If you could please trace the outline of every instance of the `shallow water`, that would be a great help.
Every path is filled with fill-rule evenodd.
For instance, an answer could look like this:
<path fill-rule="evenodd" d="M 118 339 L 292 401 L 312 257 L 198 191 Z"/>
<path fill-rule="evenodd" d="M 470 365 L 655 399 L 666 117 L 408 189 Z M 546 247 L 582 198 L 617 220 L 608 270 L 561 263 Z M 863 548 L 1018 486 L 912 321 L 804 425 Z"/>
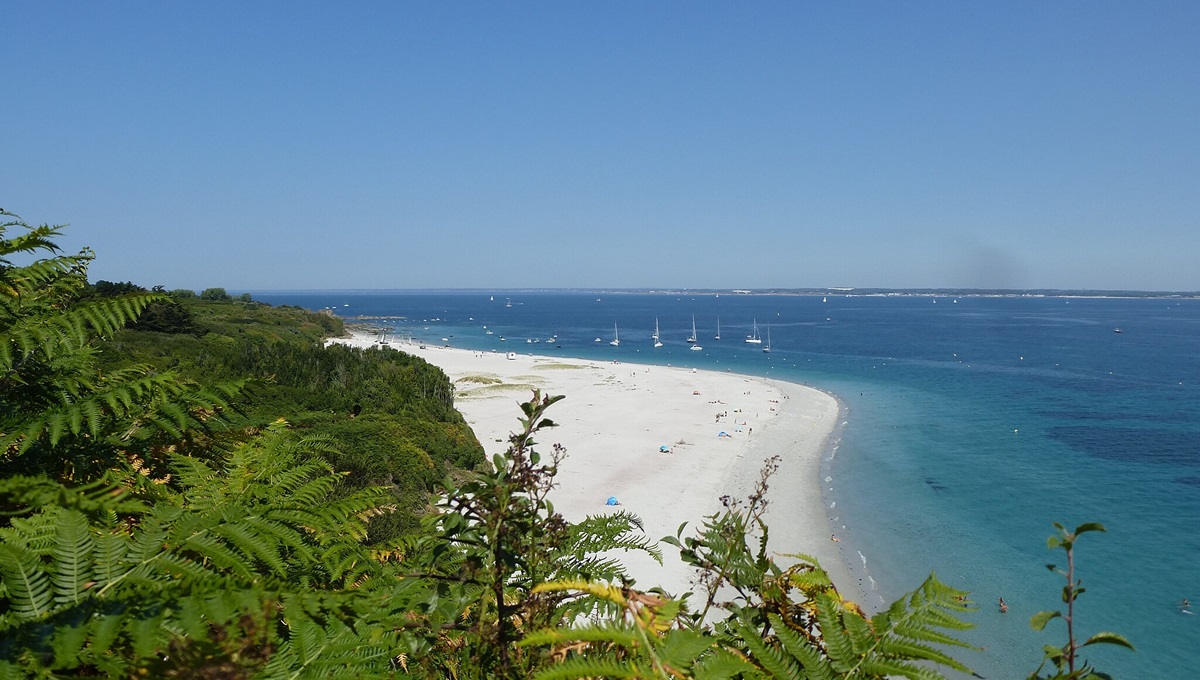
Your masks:
<path fill-rule="evenodd" d="M 1101 669 L 1126 678 L 1185 678 L 1200 660 L 1200 617 L 1181 614 L 1174 603 L 1200 596 L 1200 370 L 1200 301 L 1165 299 L 843 297 L 778 296 L 525 293 L 337 293 L 254 293 L 255 299 L 355 315 L 407 318 L 371 321 L 423 341 L 468 348 L 680 365 L 769 376 L 821 387 L 841 398 L 848 417 L 824 486 L 841 544 L 866 585 L 889 601 L 918 585 L 929 572 L 972 593 L 980 608 L 968 639 L 987 650 L 959 655 L 984 678 L 1024 677 L 1038 665 L 1043 644 L 1064 642 L 1061 626 L 1034 634 L 1027 621 L 1038 609 L 1059 609 L 1062 581 L 1043 566 L 1063 559 L 1044 547 L 1053 523 L 1102 522 L 1109 532 L 1084 536 L 1079 543 L 1078 572 L 1088 590 L 1079 602 L 1078 621 L 1085 634 L 1110 629 L 1126 635 L 1139 650 L 1134 654 L 1116 648 L 1090 655 Z M 770 331 L 772 353 L 742 341 L 756 320 L 763 338 Z M 701 352 L 686 345 L 695 314 Z M 665 347 L 654 349 L 650 340 L 657 316 Z M 615 322 L 620 329 L 620 347 L 609 346 Z M 998 596 L 1010 603 L 1007 615 L 995 609 Z M 718 315 L 723 339 L 713 340 Z"/>

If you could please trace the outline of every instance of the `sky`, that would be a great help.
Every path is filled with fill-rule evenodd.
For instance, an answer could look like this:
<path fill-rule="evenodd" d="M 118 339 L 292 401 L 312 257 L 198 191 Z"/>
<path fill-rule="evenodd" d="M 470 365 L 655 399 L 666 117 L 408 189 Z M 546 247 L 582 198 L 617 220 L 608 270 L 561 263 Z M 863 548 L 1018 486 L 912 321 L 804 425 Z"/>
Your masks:
<path fill-rule="evenodd" d="M 715 288 L 918 287 L 1200 290 L 1200 2 L 1043 2 L 361 2 L 0 2 L 0 205 L 31 224 L 69 224 L 60 240 L 65 250 L 95 249 L 91 278 L 201 290 L 481 288 Z"/>

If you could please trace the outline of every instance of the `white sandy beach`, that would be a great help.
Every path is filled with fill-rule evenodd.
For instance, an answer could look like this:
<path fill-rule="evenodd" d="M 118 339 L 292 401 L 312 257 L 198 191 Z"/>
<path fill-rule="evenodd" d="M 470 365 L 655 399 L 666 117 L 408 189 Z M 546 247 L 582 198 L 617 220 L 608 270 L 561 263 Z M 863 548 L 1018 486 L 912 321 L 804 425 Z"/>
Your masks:
<path fill-rule="evenodd" d="M 532 388 L 567 396 L 547 413 L 558 426 L 537 437 L 545 454 L 555 442 L 568 449 L 551 500 L 568 521 L 606 512 L 610 495 L 643 520 L 649 538 L 674 535 L 680 524 L 688 522 L 687 536 L 708 515 L 721 511 L 720 496 L 747 497 L 765 460 L 778 453 L 781 467 L 770 483 L 768 519 L 773 553 L 806 553 L 817 558 L 846 597 L 862 601 L 859 588 L 851 580 L 838 542 L 832 541 L 830 525 L 820 494 L 819 463 L 839 415 L 838 401 L 823 392 L 797 384 L 735 374 L 635 364 L 504 354 L 429 346 L 405 345 L 398 347 L 440 367 L 456 385 L 456 403 L 489 455 L 505 451 L 508 435 L 518 427 L 519 402 L 529 400 Z M 676 595 L 687 589 L 693 574 L 671 546 L 664 545 L 664 566 L 637 554 L 625 558 L 641 589 L 657 585 Z M 370 348 L 369 337 L 337 341 Z"/>

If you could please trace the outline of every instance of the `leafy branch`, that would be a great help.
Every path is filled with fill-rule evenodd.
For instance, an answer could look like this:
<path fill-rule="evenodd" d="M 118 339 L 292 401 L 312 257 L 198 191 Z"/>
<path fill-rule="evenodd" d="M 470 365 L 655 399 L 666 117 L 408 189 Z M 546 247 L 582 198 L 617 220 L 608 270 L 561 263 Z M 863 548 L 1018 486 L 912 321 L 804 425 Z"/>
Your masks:
<path fill-rule="evenodd" d="M 1039 612 L 1031 618 L 1030 625 L 1035 630 L 1042 631 L 1051 620 L 1060 619 L 1065 623 L 1067 631 L 1067 641 L 1063 646 L 1044 645 L 1044 658 L 1036 671 L 1029 676 L 1030 680 L 1079 680 L 1089 678 L 1105 678 L 1109 676 L 1095 670 L 1085 661 L 1079 659 L 1079 651 L 1086 647 L 1097 644 L 1115 645 L 1135 651 L 1133 646 L 1125 637 L 1113 632 L 1100 632 L 1079 643 L 1076 632 L 1075 602 L 1086 590 L 1076 575 L 1074 549 L 1078 537 L 1087 532 L 1107 532 L 1101 523 L 1086 523 L 1078 526 L 1072 531 L 1067 531 L 1062 524 L 1054 522 L 1057 534 L 1048 538 L 1047 544 L 1050 549 L 1062 548 L 1066 556 L 1066 569 L 1061 569 L 1055 564 L 1047 564 L 1047 569 L 1063 576 L 1066 582 L 1062 590 L 1062 599 L 1067 608 L 1065 615 L 1061 610 Z M 1048 662 L 1055 670 L 1053 675 L 1040 675 Z"/>

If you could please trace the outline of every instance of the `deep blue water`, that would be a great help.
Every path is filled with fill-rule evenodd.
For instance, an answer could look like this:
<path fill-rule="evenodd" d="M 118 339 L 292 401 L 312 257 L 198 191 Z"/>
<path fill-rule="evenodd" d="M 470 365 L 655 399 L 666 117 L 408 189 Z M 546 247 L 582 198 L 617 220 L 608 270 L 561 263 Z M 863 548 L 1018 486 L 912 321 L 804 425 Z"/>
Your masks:
<path fill-rule="evenodd" d="M 461 347 L 689 366 L 770 376 L 822 387 L 843 400 L 847 423 L 831 468 L 826 503 L 858 576 L 890 600 L 917 586 L 929 572 L 972 593 L 980 607 L 969 639 L 986 650 L 960 655 L 985 678 L 1023 678 L 1038 665 L 1042 644 L 1063 644 L 1066 631 L 1053 622 L 1043 634 L 1031 631 L 1027 620 L 1040 609 L 1059 609 L 1062 581 L 1043 565 L 1064 560 L 1045 546 L 1055 520 L 1072 527 L 1093 520 L 1107 525 L 1107 534 L 1086 534 L 1078 543 L 1077 570 L 1088 590 L 1079 601 L 1076 624 L 1086 635 L 1106 629 L 1126 634 L 1139 651 L 1103 650 L 1088 656 L 1118 678 L 1188 678 L 1200 663 L 1200 617 L 1182 614 L 1175 603 L 1200 598 L 1200 301 L 1166 299 L 847 297 L 706 295 L 519 293 L 447 293 L 255 293 L 255 299 L 353 315 L 407 317 L 390 323 L 404 336 Z M 770 355 L 743 341 L 755 320 L 773 345 Z M 693 314 L 704 351 L 687 350 Z M 666 347 L 653 349 L 650 340 L 657 316 Z M 998 596 L 1010 603 L 1007 615 L 996 610 Z M 610 347 L 614 322 L 622 344 Z M 712 339 L 719 317 L 722 340 Z"/>

